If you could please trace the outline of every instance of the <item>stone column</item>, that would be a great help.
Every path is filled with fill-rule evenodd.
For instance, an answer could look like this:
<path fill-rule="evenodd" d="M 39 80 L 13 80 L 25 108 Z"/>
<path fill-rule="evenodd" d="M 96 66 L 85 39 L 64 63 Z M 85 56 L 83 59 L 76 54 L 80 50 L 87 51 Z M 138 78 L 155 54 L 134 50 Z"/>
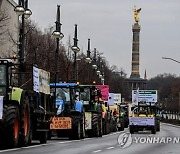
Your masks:
<path fill-rule="evenodd" d="M 140 78 L 139 69 L 139 54 L 140 56 L 139 49 L 139 42 L 140 38 L 139 40 L 140 30 L 140 25 L 137 23 L 135 23 L 132 28 L 133 34 L 132 50 L 132 69 L 130 78 Z"/>

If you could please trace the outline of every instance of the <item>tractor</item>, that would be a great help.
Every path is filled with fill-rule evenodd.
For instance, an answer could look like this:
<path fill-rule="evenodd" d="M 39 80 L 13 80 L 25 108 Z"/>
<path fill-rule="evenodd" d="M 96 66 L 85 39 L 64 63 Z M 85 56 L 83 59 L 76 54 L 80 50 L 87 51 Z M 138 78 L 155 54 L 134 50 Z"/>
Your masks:
<path fill-rule="evenodd" d="M 160 131 L 160 119 L 158 114 L 159 110 L 159 108 L 156 104 L 149 102 L 151 103 L 147 103 L 139 102 L 137 106 L 133 106 L 131 109 L 132 111 L 132 115 L 129 119 L 129 129 L 131 134 L 133 134 L 135 132 L 146 130 L 150 130 L 152 134 L 156 134 L 156 132 Z"/>
<path fill-rule="evenodd" d="M 23 89 L 20 87 L 15 87 L 13 84 L 15 79 L 14 78 L 13 69 L 14 71 L 15 65 L 12 60 L 8 59 L 1 59 L 0 62 L 0 131 L 1 129 L 0 138 L 0 147 L 11 147 L 25 146 L 30 144 L 32 139 L 39 139 L 41 143 L 46 143 L 50 124 L 50 115 L 53 114 L 53 108 L 50 99 L 51 99 L 50 95 L 33 91 L 28 89 Z"/>
<path fill-rule="evenodd" d="M 51 117 L 51 121 L 50 128 L 52 132 L 56 132 L 58 138 L 59 137 L 67 137 L 70 139 L 80 139 L 85 137 L 85 114 L 84 107 L 82 101 L 79 101 L 79 93 L 77 89 L 78 85 L 75 83 L 52 83 L 51 85 L 50 83 L 51 91 L 51 92 L 54 97 L 56 106 L 55 115 Z"/>
<path fill-rule="evenodd" d="M 97 89 L 95 85 L 79 85 L 79 98 L 83 103 L 85 111 L 85 127 L 86 133 L 88 136 L 89 137 L 102 137 L 103 133 L 102 118 L 102 104 L 103 102 L 101 98 L 102 97 L 101 92 L 99 89 Z"/>

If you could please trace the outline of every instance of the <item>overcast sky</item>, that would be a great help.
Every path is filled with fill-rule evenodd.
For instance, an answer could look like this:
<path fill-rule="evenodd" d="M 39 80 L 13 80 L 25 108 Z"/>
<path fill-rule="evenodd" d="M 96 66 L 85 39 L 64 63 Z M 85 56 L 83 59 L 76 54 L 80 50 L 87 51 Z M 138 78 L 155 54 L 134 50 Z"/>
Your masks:
<path fill-rule="evenodd" d="M 31 18 L 35 21 L 42 30 L 47 27 L 54 24 L 56 16 L 56 12 L 57 4 L 61 5 L 61 15 L 62 31 L 65 36 L 62 41 L 66 44 L 69 34 L 73 39 L 74 31 L 74 24 L 78 24 L 78 31 L 79 47 L 83 49 L 85 53 L 87 49 L 87 39 L 91 38 L 91 49 L 96 47 L 98 51 L 103 52 L 110 65 L 116 65 L 120 68 L 123 68 L 129 77 L 131 72 L 131 63 L 132 41 L 132 25 L 134 24 L 133 9 L 135 4 L 137 8 L 142 8 L 140 15 L 140 23 L 141 27 L 140 38 L 140 73 L 141 77 L 144 77 L 144 71 L 147 70 L 147 77 L 150 78 L 162 73 L 170 73 L 180 75 L 180 64 L 174 62 L 169 60 L 163 60 L 162 57 L 170 57 L 180 61 L 180 0 L 29 0 L 29 8 L 32 10 L 33 14 Z"/>

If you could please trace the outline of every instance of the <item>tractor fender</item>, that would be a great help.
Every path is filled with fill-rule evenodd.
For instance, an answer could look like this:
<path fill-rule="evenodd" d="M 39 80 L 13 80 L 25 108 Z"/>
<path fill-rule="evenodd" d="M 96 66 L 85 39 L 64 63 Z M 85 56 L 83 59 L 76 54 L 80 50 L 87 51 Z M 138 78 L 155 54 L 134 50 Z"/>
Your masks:
<path fill-rule="evenodd" d="M 23 92 L 23 89 L 15 87 L 13 87 L 12 90 L 12 92 L 10 96 L 10 100 L 15 101 L 17 101 L 20 105 L 21 101 L 21 97 Z"/>
<path fill-rule="evenodd" d="M 81 113 L 83 110 L 83 103 L 80 101 L 76 101 L 75 104 L 75 111 L 77 111 Z"/>

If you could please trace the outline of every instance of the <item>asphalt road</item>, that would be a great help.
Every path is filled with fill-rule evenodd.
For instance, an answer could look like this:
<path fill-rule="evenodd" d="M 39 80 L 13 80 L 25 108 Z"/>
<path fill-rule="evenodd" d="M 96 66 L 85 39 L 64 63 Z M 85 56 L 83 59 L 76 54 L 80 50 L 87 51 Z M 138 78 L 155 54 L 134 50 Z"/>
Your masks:
<path fill-rule="evenodd" d="M 126 129 L 122 132 L 118 132 L 103 136 L 102 138 L 88 138 L 81 140 L 72 140 L 54 139 L 47 142 L 49 143 L 43 145 L 37 144 L 32 145 L 34 146 L 25 147 L 14 149 L 0 150 L 0 153 L 11 154 L 102 154 L 100 153 L 107 154 L 117 154 L 121 153 L 126 154 L 179 154 L 180 152 L 180 139 L 179 141 L 177 140 L 180 135 L 180 127 L 166 124 L 161 124 L 161 131 L 159 132 L 155 135 L 149 134 L 151 133 L 147 131 L 145 132 L 140 132 L 132 135 L 133 142 L 129 147 L 123 148 L 118 144 L 118 139 L 119 135 L 126 132 L 128 133 L 129 131 L 130 130 Z M 177 143 L 170 142 L 168 143 L 163 143 L 168 140 L 158 140 L 162 142 L 160 143 L 143 143 L 145 142 L 145 138 L 149 138 L 147 137 L 151 138 L 168 139 L 165 137 L 168 137 L 174 139 L 174 136 L 175 137 Z M 137 144 L 137 140 L 139 141 Z"/>

